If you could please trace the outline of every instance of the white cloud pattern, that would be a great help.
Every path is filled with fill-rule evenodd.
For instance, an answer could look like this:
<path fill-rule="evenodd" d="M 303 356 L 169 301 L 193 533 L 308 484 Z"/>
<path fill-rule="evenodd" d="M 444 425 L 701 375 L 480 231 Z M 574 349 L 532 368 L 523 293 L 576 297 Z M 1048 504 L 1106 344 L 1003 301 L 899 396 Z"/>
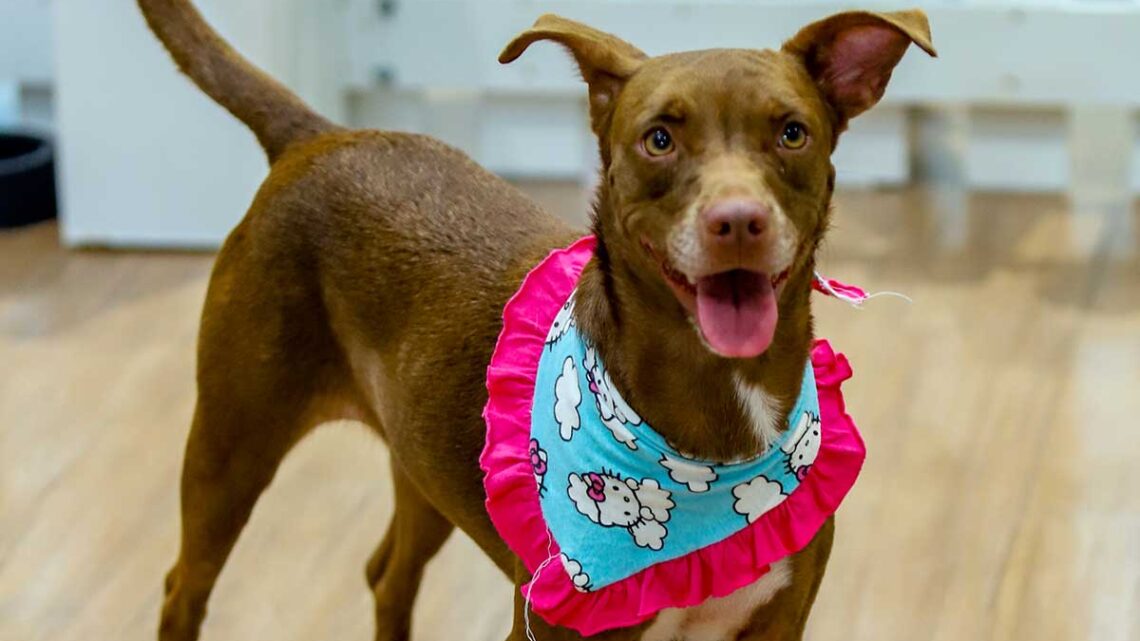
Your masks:
<path fill-rule="evenodd" d="M 760 475 L 749 481 L 739 484 L 733 488 L 733 494 L 736 499 L 734 503 L 734 510 L 738 513 L 745 516 L 749 523 L 753 523 L 763 515 L 784 501 L 788 497 L 783 492 L 782 486 L 777 482 Z"/>
<path fill-rule="evenodd" d="M 690 492 L 697 493 L 707 492 L 710 488 L 710 484 L 719 478 L 717 473 L 713 467 L 695 462 L 671 457 L 667 454 L 663 454 L 660 465 L 668 470 L 671 479 L 676 482 L 687 486 Z"/>
<path fill-rule="evenodd" d="M 566 441 L 570 441 L 575 433 L 581 426 L 581 418 L 578 410 L 582 399 L 582 393 L 579 386 L 577 366 L 573 358 L 568 356 L 563 363 L 562 370 L 555 383 L 555 402 L 554 409 L 555 419 L 558 424 L 560 437 Z"/>
<path fill-rule="evenodd" d="M 560 556 L 561 562 L 572 583 L 577 591 L 585 593 L 590 591 L 590 586 L 591 582 L 588 574 L 584 572 L 579 562 L 570 558 L 563 552 Z"/>

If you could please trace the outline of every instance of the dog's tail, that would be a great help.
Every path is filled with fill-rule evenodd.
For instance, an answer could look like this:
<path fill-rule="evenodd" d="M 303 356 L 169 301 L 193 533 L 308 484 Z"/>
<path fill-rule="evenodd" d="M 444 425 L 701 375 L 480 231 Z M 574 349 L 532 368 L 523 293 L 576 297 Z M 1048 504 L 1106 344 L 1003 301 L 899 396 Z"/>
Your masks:
<path fill-rule="evenodd" d="M 137 0 L 150 27 L 168 50 L 181 70 L 204 92 L 244 123 L 252 130 L 272 163 L 289 145 L 339 128 L 309 108 L 299 97 L 244 58 L 215 32 L 189 0 Z"/>

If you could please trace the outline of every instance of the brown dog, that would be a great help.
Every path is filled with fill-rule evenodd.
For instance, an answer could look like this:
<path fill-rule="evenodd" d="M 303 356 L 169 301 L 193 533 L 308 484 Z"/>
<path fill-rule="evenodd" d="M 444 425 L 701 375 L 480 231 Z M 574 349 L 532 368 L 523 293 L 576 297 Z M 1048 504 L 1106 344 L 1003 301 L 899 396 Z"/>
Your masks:
<path fill-rule="evenodd" d="M 457 151 L 423 136 L 373 131 L 349 132 L 326 121 L 222 42 L 186 0 L 139 0 L 148 22 L 188 76 L 253 130 L 268 154 L 272 169 L 245 218 L 231 234 L 217 259 L 202 317 L 198 360 L 198 400 L 182 473 L 182 550 L 168 577 L 159 638 L 182 641 L 196 638 L 212 587 L 255 502 L 290 448 L 323 421 L 354 418 L 371 426 L 390 446 L 397 509 L 387 532 L 366 568 L 376 602 L 377 640 L 408 638 L 411 610 L 423 568 L 458 525 L 519 585 L 530 577 L 496 533 L 486 512 L 478 457 L 484 441 L 485 368 L 501 326 L 501 311 L 526 272 L 551 250 L 580 236 Z M 827 227 L 834 174 L 829 155 L 849 120 L 878 102 L 897 62 L 912 42 L 934 54 L 922 12 L 844 13 L 807 26 L 777 51 L 718 50 L 649 57 L 620 39 L 559 17 L 545 16 L 506 46 L 500 61 L 511 62 L 536 40 L 556 41 L 572 53 L 589 88 L 590 115 L 603 163 L 593 228 L 599 245 L 578 286 L 576 317 L 582 332 L 593 340 L 625 398 L 680 449 L 714 461 L 754 455 L 773 439 L 796 394 L 813 333 L 809 302 L 815 250 Z M 611 639 L 799 639 L 824 571 L 834 530 L 830 521 L 810 545 L 751 587 L 688 610 L 667 611 L 646 625 L 604 634 Z M 530 618 L 539 639 L 572 639 L 578 635 Z M 525 638 L 518 592 L 511 640 Z"/>

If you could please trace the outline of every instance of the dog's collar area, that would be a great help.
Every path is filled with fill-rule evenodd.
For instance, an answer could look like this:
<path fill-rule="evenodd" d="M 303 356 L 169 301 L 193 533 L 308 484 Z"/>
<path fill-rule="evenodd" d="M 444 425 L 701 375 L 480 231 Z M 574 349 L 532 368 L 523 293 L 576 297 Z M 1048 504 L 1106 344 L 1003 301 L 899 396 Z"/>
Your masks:
<path fill-rule="evenodd" d="M 553 625 L 568 626 L 587 636 L 646 621 L 662 609 L 689 607 L 758 581 L 773 563 L 804 548 L 836 509 L 857 477 L 864 455 L 862 441 L 844 407 L 839 386 L 851 373 L 846 361 L 822 341 L 816 343 L 787 432 L 767 454 L 747 463 L 727 465 L 692 460 L 675 451 L 624 401 L 594 349 L 579 337 L 574 326 L 572 292 L 595 247 L 590 236 L 554 253 L 531 271 L 504 311 L 504 327 L 488 369 L 487 442 L 481 459 L 489 513 L 501 535 L 534 577 L 523 589 L 529 607 Z M 715 536 L 702 537 L 700 529 L 715 531 Z"/>
<path fill-rule="evenodd" d="M 813 276 L 813 290 L 845 302 L 857 308 L 861 308 L 863 304 L 872 299 L 883 296 L 887 296 L 899 298 L 909 303 L 914 302 L 907 295 L 898 292 L 886 291 L 871 293 L 859 287 L 828 278 L 816 271 Z"/>
<path fill-rule="evenodd" d="M 530 427 L 530 450 L 544 521 L 561 550 L 562 561 L 575 571 L 569 577 L 582 591 L 603 589 L 657 564 L 684 556 L 725 539 L 743 529 L 792 495 L 807 475 L 818 453 L 822 434 L 813 368 L 805 366 L 799 393 L 782 436 L 765 452 L 744 462 L 726 463 L 695 459 L 678 451 L 629 404 L 613 381 L 598 351 L 578 332 L 573 321 L 573 295 L 561 308 L 547 335 L 535 378 Z"/>

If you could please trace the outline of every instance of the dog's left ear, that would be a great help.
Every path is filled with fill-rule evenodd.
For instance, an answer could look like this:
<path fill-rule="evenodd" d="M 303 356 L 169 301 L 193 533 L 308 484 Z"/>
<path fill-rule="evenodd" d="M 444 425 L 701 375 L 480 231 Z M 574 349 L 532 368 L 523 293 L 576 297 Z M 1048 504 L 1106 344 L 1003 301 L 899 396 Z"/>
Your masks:
<path fill-rule="evenodd" d="M 514 61 L 533 43 L 542 40 L 553 41 L 565 47 L 574 58 L 589 89 L 590 109 L 592 128 L 600 138 L 607 129 L 615 101 L 625 83 L 636 71 L 648 56 L 622 39 L 580 23 L 552 14 L 547 14 L 540 17 L 531 28 L 516 36 L 504 49 L 499 57 L 499 62 L 505 64 Z"/>
<path fill-rule="evenodd" d="M 883 95 L 893 70 L 912 42 L 932 56 L 938 56 L 932 44 L 928 19 L 923 11 L 914 9 L 906 11 L 879 13 L 860 11 L 840 13 L 808 25 L 783 45 L 783 51 L 798 57 L 835 111 L 839 121 L 837 132 L 845 128 L 848 121 L 875 105 Z"/>

